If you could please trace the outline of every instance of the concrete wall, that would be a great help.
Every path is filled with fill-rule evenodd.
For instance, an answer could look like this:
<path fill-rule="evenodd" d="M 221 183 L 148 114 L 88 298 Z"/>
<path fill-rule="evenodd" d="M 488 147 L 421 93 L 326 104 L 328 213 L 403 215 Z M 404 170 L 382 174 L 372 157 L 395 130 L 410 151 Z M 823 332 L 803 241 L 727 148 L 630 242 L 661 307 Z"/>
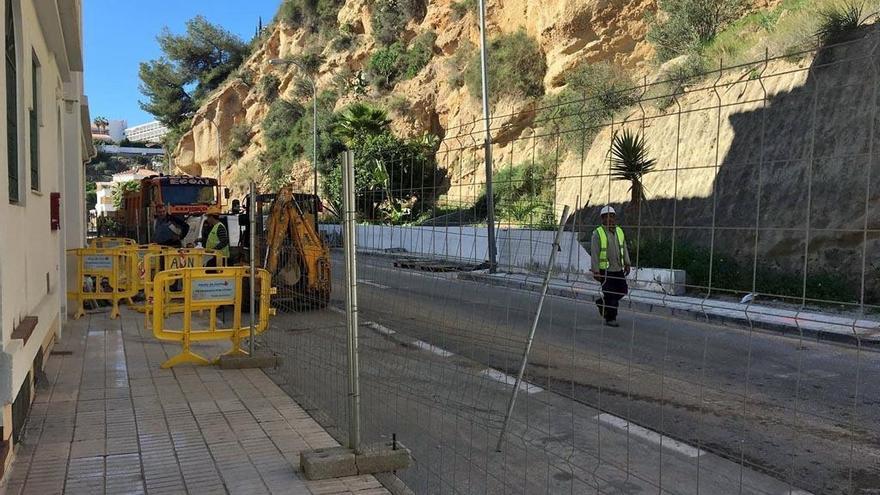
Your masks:
<path fill-rule="evenodd" d="M 60 16 L 55 2 L 38 3 L 32 0 L 13 1 L 16 26 L 18 96 L 18 133 L 19 201 L 11 204 L 8 194 L 8 178 L 6 173 L 0 174 L 0 250 L 3 254 L 0 264 L 0 403 L 6 404 L 12 401 L 31 368 L 38 349 L 51 341 L 51 336 L 60 332 L 60 324 L 63 320 L 67 277 L 64 254 L 65 248 L 83 244 L 84 238 L 82 133 L 79 97 L 82 93 L 82 79 L 69 71 L 68 54 L 62 42 Z M 28 115 L 35 101 L 39 110 L 39 158 L 40 174 L 38 187 L 30 182 L 30 130 Z M 27 342 L 11 338 L 13 330 L 25 316 L 38 316 L 38 324 Z M 61 229 L 52 231 L 50 225 L 50 195 L 55 191 L 62 195 Z M 0 121 L 0 153 L 5 167 L 7 156 L 6 92 L 0 92 L 0 108 L 5 116 Z M 40 83 L 36 96 L 32 90 L 32 61 L 34 54 L 40 63 Z M 53 9 L 57 25 L 47 25 L 46 19 L 54 18 L 46 9 Z M 5 64 L 0 64 L 0 80 L 6 81 Z M 5 9 L 5 2 L 1 2 L 0 10 Z M 82 45 L 75 43 L 76 50 Z"/>
<path fill-rule="evenodd" d="M 402 249 L 410 253 L 474 262 L 482 262 L 488 259 L 488 235 L 486 227 L 454 226 L 444 227 L 387 226 L 382 225 L 357 225 L 357 242 L 360 249 L 381 251 L 385 250 Z M 498 263 L 503 268 L 546 269 L 555 232 L 521 229 L 499 229 L 495 232 L 498 249 Z M 589 272 L 590 256 L 577 242 L 575 233 L 564 231 L 561 243 L 562 251 L 558 253 L 555 265 L 557 270 L 575 272 Z M 339 235 L 341 228 L 337 225 L 321 225 L 322 231 Z"/>
<path fill-rule="evenodd" d="M 479 263 L 488 260 L 487 228 L 458 226 L 444 227 L 425 227 L 366 225 L 357 225 L 357 243 L 359 249 L 373 251 L 404 250 L 408 253 Z M 498 229 L 496 233 L 498 252 L 498 262 L 500 270 L 546 272 L 552 245 L 556 232 L 525 229 Z M 628 279 L 632 288 L 677 295 L 683 294 L 685 289 L 685 271 L 658 268 L 639 268 L 632 271 Z M 577 242 L 577 232 L 563 232 L 554 267 L 555 272 L 583 275 L 590 274 L 591 260 L 589 253 Z M 328 235 L 341 237 L 341 227 L 337 225 L 320 225 L 321 231 Z"/>

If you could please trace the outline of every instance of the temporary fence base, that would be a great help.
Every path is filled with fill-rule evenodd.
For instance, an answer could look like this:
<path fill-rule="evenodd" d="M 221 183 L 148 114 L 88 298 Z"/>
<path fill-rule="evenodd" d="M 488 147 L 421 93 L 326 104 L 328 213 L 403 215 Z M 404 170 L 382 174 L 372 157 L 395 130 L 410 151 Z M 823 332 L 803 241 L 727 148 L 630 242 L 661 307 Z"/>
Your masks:
<path fill-rule="evenodd" d="M 366 475 L 380 473 L 388 473 L 408 468 L 412 462 L 411 451 L 399 442 L 381 442 L 364 446 L 359 452 L 349 448 L 339 447 L 324 448 L 300 452 L 300 467 L 306 478 L 310 480 L 318 480 L 359 475 Z"/>
<path fill-rule="evenodd" d="M 278 357 L 273 354 L 267 353 L 256 353 L 252 356 L 246 353 L 235 355 L 228 353 L 219 357 L 216 364 L 222 369 L 244 369 L 267 368 L 275 368 L 279 363 Z"/>

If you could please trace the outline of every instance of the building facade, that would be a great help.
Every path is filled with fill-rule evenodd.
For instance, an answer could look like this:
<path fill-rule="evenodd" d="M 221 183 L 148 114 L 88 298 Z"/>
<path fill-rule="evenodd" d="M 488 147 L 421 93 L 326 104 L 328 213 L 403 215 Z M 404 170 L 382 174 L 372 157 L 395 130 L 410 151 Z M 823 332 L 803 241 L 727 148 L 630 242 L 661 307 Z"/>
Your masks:
<path fill-rule="evenodd" d="M 125 130 L 128 126 L 126 120 L 109 120 L 108 133 L 111 138 L 115 143 L 119 143 L 124 139 L 125 135 Z"/>
<path fill-rule="evenodd" d="M 66 318 L 68 284 L 80 284 L 68 272 L 66 250 L 85 245 L 86 221 L 84 190 L 84 163 L 94 156 L 87 99 L 83 94 L 83 70 L 81 0 L 0 0 L 3 18 L 4 58 L 0 71 L 6 89 L 0 93 L 2 156 L 6 173 L 0 174 L 0 282 L 0 412 L 3 418 L 0 451 L 0 469 L 5 470 L 12 458 L 33 394 L 35 376 L 39 375 Z"/>
<path fill-rule="evenodd" d="M 127 128 L 124 132 L 126 138 L 133 142 L 144 142 L 159 143 L 168 131 L 168 129 L 158 121 L 154 121 Z"/>

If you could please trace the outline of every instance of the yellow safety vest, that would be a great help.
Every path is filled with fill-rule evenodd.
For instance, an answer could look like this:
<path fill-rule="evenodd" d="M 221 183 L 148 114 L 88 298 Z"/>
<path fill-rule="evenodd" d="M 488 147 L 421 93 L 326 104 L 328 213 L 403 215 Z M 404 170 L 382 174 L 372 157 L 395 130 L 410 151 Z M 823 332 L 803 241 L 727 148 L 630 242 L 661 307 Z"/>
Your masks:
<path fill-rule="evenodd" d="M 604 228 L 600 225 L 596 229 L 600 241 L 599 260 L 599 266 L 600 270 L 607 270 L 610 264 L 609 263 L 607 255 L 608 239 Z M 616 235 L 619 246 L 619 258 L 622 264 L 624 263 L 625 255 L 625 237 L 623 229 L 619 226 L 616 226 Z"/>
<path fill-rule="evenodd" d="M 206 249 L 216 249 L 220 242 L 219 237 L 219 229 L 221 228 L 226 229 L 222 222 L 218 222 L 211 230 L 208 236 L 206 243 Z M 219 251 L 226 257 L 229 258 L 229 243 L 223 248 Z"/>

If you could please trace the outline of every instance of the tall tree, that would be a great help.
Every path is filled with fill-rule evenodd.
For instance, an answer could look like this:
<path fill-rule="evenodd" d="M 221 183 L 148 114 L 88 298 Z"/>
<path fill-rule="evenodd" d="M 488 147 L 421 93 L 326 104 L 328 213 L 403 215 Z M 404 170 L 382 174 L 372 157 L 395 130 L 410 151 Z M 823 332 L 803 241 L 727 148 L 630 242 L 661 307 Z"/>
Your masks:
<path fill-rule="evenodd" d="M 146 102 L 140 102 L 142 108 L 153 115 L 165 125 L 175 128 L 186 122 L 197 106 L 197 102 L 219 86 L 243 61 L 248 53 L 248 46 L 238 36 L 208 22 L 204 17 L 198 16 L 187 22 L 185 34 L 179 35 L 172 34 L 166 27 L 157 39 L 164 56 L 140 64 L 141 91 L 147 98 Z"/>

